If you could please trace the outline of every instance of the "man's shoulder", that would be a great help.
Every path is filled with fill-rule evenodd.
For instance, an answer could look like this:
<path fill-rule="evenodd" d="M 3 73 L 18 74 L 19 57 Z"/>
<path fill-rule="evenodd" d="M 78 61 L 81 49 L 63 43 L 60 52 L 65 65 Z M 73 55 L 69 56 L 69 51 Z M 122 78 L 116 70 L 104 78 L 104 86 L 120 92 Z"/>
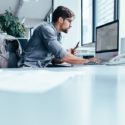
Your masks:
<path fill-rule="evenodd" d="M 48 33 L 46 34 L 51 34 L 56 35 L 57 33 L 57 32 L 53 24 L 51 23 L 46 22 L 42 22 L 37 28 L 39 30 L 45 33 L 45 34 Z"/>
<path fill-rule="evenodd" d="M 52 23 L 47 22 L 43 22 L 37 27 L 38 29 L 51 30 L 56 31 L 55 28 Z"/>

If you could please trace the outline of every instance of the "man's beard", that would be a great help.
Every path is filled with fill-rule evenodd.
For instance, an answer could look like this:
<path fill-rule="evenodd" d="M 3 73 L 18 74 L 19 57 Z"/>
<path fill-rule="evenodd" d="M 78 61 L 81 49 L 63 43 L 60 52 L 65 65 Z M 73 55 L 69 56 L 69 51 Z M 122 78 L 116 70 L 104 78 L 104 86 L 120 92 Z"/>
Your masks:
<path fill-rule="evenodd" d="M 68 33 L 68 29 L 62 29 L 62 32 L 67 33 Z"/>

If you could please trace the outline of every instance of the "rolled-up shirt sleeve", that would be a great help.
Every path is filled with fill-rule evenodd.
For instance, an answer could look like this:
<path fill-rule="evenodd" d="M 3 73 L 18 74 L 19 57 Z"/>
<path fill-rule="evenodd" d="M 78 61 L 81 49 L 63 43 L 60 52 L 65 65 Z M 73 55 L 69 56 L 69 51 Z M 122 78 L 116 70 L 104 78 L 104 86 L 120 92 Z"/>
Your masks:
<path fill-rule="evenodd" d="M 42 32 L 39 33 L 42 33 L 43 38 L 43 42 L 50 53 L 51 52 L 56 58 L 60 59 L 62 59 L 67 55 L 67 51 L 65 50 L 57 39 L 57 32 L 54 31 L 54 29 L 47 27 L 43 28 L 42 27 Z"/>

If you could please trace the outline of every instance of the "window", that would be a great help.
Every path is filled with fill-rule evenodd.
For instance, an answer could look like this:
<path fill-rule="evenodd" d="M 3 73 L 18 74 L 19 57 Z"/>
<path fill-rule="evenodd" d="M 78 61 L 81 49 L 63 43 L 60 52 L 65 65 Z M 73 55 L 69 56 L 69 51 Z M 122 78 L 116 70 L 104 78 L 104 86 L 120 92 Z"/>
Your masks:
<path fill-rule="evenodd" d="M 92 0 L 82 0 L 82 45 L 83 43 L 86 44 L 92 42 Z"/>
<path fill-rule="evenodd" d="M 99 26 L 105 24 L 114 20 L 114 0 L 107 0 L 109 1 L 105 0 L 96 0 L 96 4 L 95 2 L 96 6 L 95 10 L 96 14 L 95 13 L 96 17 L 95 19 L 96 19 L 95 23 L 96 21 L 96 26 Z"/>
<path fill-rule="evenodd" d="M 81 16 L 82 16 L 81 20 L 82 26 L 81 30 L 82 34 L 81 37 L 82 35 L 81 42 L 82 40 L 82 45 L 85 44 L 96 41 L 96 27 L 113 21 L 118 20 L 118 11 L 119 1 L 117 0 L 107 0 L 109 1 L 105 0 L 81 0 L 82 9 Z"/>
<path fill-rule="evenodd" d="M 94 11 L 95 18 L 94 19 L 95 23 L 93 33 L 94 31 L 93 41 L 96 41 L 96 36 L 95 38 L 96 34 L 96 27 L 102 25 L 113 21 L 118 20 L 118 0 L 107 0 L 109 1 L 105 0 L 95 0 L 94 7 L 95 8 Z"/>

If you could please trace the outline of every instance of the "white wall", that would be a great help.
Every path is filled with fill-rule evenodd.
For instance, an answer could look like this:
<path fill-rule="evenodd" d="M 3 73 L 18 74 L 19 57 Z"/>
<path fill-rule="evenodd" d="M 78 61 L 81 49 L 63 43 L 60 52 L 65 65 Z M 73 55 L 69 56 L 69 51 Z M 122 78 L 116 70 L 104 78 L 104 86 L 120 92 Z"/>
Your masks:
<path fill-rule="evenodd" d="M 125 38 L 125 13 L 124 15 L 125 7 L 125 0 L 120 0 L 120 19 L 119 32 L 120 30 L 119 35 L 119 45 L 120 43 L 119 47 L 121 51 L 121 38 Z M 125 40 L 124 41 L 125 43 Z M 124 45 L 125 45 L 125 44 L 124 43 Z M 125 49 L 125 46 L 124 47 Z"/>
<path fill-rule="evenodd" d="M 15 11 L 15 7 L 18 1 L 16 0 L 0 0 L 0 13 L 4 13 L 5 11 L 6 10 L 11 9 L 13 13 Z"/>
<path fill-rule="evenodd" d="M 54 9 L 58 6 L 62 5 L 67 7 L 72 10 L 75 14 L 75 19 L 72 24 L 72 28 L 69 30 L 68 34 L 61 34 L 63 35 L 62 42 L 63 46 L 66 48 L 70 48 L 74 47 L 77 42 L 80 41 L 81 41 L 81 0 L 61 0 L 63 1 L 58 0 L 54 0 Z"/>
<path fill-rule="evenodd" d="M 23 2 L 22 8 L 20 10 L 18 16 L 20 17 L 24 17 L 24 16 L 29 19 L 29 18 L 34 19 L 32 18 L 37 19 L 41 19 L 45 18 L 46 14 L 48 13 L 51 8 L 52 4 L 52 0 L 40 0 L 37 2 L 32 2 L 34 1 L 28 2 Z"/>
<path fill-rule="evenodd" d="M 120 0 L 120 37 L 125 37 L 125 13 L 124 15 L 125 7 L 125 0 Z"/>
<path fill-rule="evenodd" d="M 40 23 L 41 23 L 41 22 L 45 17 L 51 8 L 52 6 L 52 0 L 39 0 L 38 2 L 32 1 L 31 2 L 29 1 L 30 2 L 26 1 L 28 2 L 21 0 L 0 0 L 0 14 L 3 13 L 4 13 L 4 11 L 9 9 L 10 7 L 12 11 L 13 12 L 17 11 L 16 12 L 21 21 L 24 19 L 25 19 L 25 20 L 24 24 L 29 27 L 31 26 L 31 27 L 36 25 Z M 17 12 L 18 10 L 18 14 Z"/>

